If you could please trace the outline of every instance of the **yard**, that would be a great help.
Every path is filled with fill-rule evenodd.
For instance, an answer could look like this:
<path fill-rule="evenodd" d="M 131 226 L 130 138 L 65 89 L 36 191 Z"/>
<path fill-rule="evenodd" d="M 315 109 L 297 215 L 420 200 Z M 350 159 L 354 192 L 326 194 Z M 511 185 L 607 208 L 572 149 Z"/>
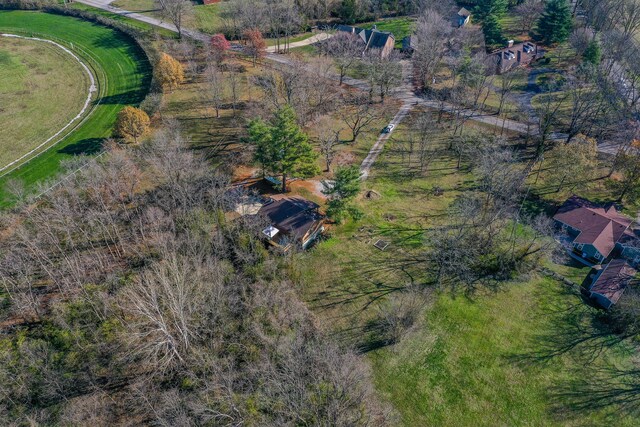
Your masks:
<path fill-rule="evenodd" d="M 447 208 L 461 191 L 474 183 L 467 169 L 456 170 L 456 158 L 445 152 L 437 155 L 429 165 L 427 174 L 408 174 L 397 144 L 408 136 L 406 132 L 412 121 L 411 116 L 394 133 L 364 186 L 365 190 L 374 190 L 380 197 L 359 199 L 358 205 L 365 213 L 363 220 L 334 226 L 328 239 L 300 257 L 298 265 L 304 287 L 301 291 L 308 303 L 338 339 L 362 350 L 371 363 L 377 391 L 396 409 L 400 425 L 474 426 L 517 425 L 557 425 L 580 426 L 605 425 L 615 419 L 618 426 L 637 425 L 637 418 L 620 416 L 614 406 L 592 412 L 580 409 L 568 398 L 562 398 L 595 369 L 606 366 L 626 367 L 630 365 L 630 347 L 623 345 L 605 349 L 602 357 L 591 367 L 572 351 L 556 355 L 558 348 L 572 340 L 580 332 L 590 331 L 596 311 L 585 304 L 572 288 L 538 273 L 532 273 L 519 280 L 506 283 L 496 292 L 487 290 L 468 296 L 461 293 L 432 291 L 415 327 L 398 345 L 386 346 L 375 326 L 395 287 L 403 284 L 408 278 L 403 272 L 387 268 L 403 252 L 421 248 L 424 228 L 449 222 Z M 577 283 L 586 276 L 588 268 L 571 265 L 560 265 L 549 261 L 546 266 Z M 380 239 L 390 242 L 383 252 L 372 245 Z M 469 123 L 466 131 L 469 136 L 482 129 Z M 434 145 L 447 146 L 447 137 L 444 132 Z M 566 195 L 553 193 L 548 201 L 554 203 Z M 434 188 L 442 190 L 436 196 Z"/>
<path fill-rule="evenodd" d="M 219 14 L 220 10 L 219 6 L 215 4 L 211 5 L 205 5 L 200 1 L 196 1 L 193 7 L 193 15 L 186 20 L 185 27 L 192 28 L 205 33 L 212 34 L 216 33 L 220 31 L 220 19 Z M 131 11 L 158 18 L 162 17 L 154 0 L 117 0 L 111 4 L 118 8 Z"/>
<path fill-rule="evenodd" d="M 357 26 L 367 29 L 371 29 L 375 25 L 378 30 L 385 32 L 391 32 L 394 36 L 396 41 L 395 46 L 397 48 L 402 48 L 402 39 L 410 35 L 413 31 L 415 23 L 415 19 L 410 17 L 401 17 L 399 18 L 391 18 L 369 23 L 361 24 Z"/>
<path fill-rule="evenodd" d="M 532 275 L 527 281 L 507 284 L 502 291 L 477 296 L 471 299 L 458 295 L 441 294 L 437 297 L 432 308 L 425 313 L 424 326 L 396 347 L 375 351 L 370 356 L 375 374 L 376 386 L 399 410 L 402 425 L 475 426 L 518 425 L 552 426 L 605 425 L 614 421 L 617 426 L 637 426 L 637 419 L 622 416 L 611 408 L 593 413 L 575 410 L 560 396 L 571 389 L 572 384 L 591 374 L 595 366 L 587 365 L 567 354 L 546 358 L 557 343 L 552 340 L 560 322 L 571 322 L 569 307 L 575 306 L 584 311 L 592 310 L 555 280 Z M 623 348 L 609 351 L 596 364 L 627 365 L 628 356 Z"/>

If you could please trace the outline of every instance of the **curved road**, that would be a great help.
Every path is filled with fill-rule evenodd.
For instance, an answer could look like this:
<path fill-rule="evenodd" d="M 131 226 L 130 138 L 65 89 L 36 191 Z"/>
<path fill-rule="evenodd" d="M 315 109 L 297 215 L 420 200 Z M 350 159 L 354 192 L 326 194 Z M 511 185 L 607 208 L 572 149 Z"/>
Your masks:
<path fill-rule="evenodd" d="M 453 104 L 440 102 L 419 97 L 414 92 L 410 77 L 411 73 L 411 64 L 407 61 L 403 61 L 403 83 L 391 93 L 392 97 L 403 100 L 403 104 L 391 123 L 397 125 L 405 118 L 414 106 L 420 106 L 435 109 L 443 109 L 448 112 L 455 112 L 458 108 Z M 504 120 L 496 115 L 486 114 L 478 110 L 466 109 L 463 113 L 470 120 L 522 134 L 537 135 L 537 126 L 531 126 L 524 123 L 508 119 Z M 114 0 L 76 0 L 79 2 L 114 13 L 134 19 L 172 31 L 177 32 L 176 27 L 159 19 L 141 14 L 117 8 L 110 5 Z M 381 135 L 361 165 L 361 172 L 364 180 L 368 177 L 371 167 L 382 150 L 391 133 Z M 272 61 L 287 66 L 293 63 L 287 56 L 275 53 L 275 47 L 271 47 L 268 51 L 266 58 Z M 368 83 L 361 80 L 346 77 L 342 80 L 345 85 L 368 91 L 369 87 Z M 207 42 L 210 37 L 203 33 L 196 31 L 183 29 L 182 33 L 187 36 L 198 41 Z M 290 43 L 290 47 L 296 47 L 308 45 L 320 40 L 324 32 L 313 37 L 299 42 Z M 598 151 L 613 155 L 618 149 L 612 145 L 598 144 Z M 560 139 L 564 138 L 563 134 L 554 134 L 551 138 Z M 339 80 L 337 73 L 332 79 Z"/>

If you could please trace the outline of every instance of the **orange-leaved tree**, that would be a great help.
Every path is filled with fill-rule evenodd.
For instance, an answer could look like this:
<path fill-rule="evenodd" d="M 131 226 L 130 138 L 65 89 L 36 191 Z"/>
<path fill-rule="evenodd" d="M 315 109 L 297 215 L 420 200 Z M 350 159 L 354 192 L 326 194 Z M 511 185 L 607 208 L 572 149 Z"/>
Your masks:
<path fill-rule="evenodd" d="M 162 53 L 154 69 L 154 76 L 159 85 L 164 89 L 172 90 L 178 87 L 184 80 L 184 71 L 182 65 L 175 59 L 168 54 Z"/>
<path fill-rule="evenodd" d="M 215 34 L 210 38 L 211 54 L 213 59 L 217 62 L 221 63 L 225 59 L 226 53 L 231 47 L 230 43 L 223 34 Z"/>
<path fill-rule="evenodd" d="M 139 137 L 143 135 L 148 130 L 150 123 L 149 115 L 142 110 L 130 106 L 126 106 L 119 112 L 116 123 L 115 132 L 118 136 L 125 138 L 130 136 L 137 143 Z"/>

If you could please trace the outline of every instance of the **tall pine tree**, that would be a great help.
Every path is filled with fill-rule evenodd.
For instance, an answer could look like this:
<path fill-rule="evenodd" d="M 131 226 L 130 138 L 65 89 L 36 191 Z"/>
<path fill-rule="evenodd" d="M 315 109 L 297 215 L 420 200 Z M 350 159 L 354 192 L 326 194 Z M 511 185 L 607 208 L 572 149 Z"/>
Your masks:
<path fill-rule="evenodd" d="M 502 17 L 506 11 L 508 4 L 508 0 L 476 0 L 476 6 L 474 9 L 474 14 L 476 18 L 483 20 L 487 17 L 493 15 L 498 18 Z"/>
<path fill-rule="evenodd" d="M 537 32 L 542 40 L 547 44 L 551 44 L 560 43 L 566 41 L 572 29 L 572 17 L 570 8 L 567 0 L 548 0 L 545 5 L 545 9 L 537 24 Z"/>
<path fill-rule="evenodd" d="M 503 45 L 505 43 L 505 39 L 503 35 L 501 24 L 495 15 L 489 15 L 485 17 L 482 23 L 482 28 L 485 39 L 486 46 L 490 48 Z"/>
<path fill-rule="evenodd" d="M 266 169 L 282 176 L 282 192 L 287 192 L 287 178 L 292 175 L 299 177 L 311 177 L 320 172 L 316 161 L 318 156 L 309 142 L 307 136 L 300 128 L 296 122 L 295 113 L 289 105 L 277 111 L 271 123 L 266 123 L 260 119 L 252 121 L 249 126 L 249 138 L 256 145 L 255 158 Z"/>

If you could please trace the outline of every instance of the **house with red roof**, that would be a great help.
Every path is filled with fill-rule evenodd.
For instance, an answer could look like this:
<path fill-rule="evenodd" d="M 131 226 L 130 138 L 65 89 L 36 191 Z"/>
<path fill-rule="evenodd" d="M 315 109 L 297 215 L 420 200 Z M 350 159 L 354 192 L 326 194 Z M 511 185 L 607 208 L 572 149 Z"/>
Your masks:
<path fill-rule="evenodd" d="M 589 295 L 598 305 L 607 310 L 617 303 L 627 286 L 633 281 L 637 271 L 628 264 L 626 260 L 622 259 L 615 259 L 599 270 L 595 270 L 595 274 L 592 275 L 593 279 L 591 286 L 589 288 Z"/>
<path fill-rule="evenodd" d="M 559 208 L 553 218 L 564 236 L 572 252 L 588 265 L 601 264 L 615 256 L 627 258 L 634 266 L 640 262 L 639 240 L 632 227 L 634 221 L 618 211 L 614 204 L 599 204 L 573 195 Z"/>

